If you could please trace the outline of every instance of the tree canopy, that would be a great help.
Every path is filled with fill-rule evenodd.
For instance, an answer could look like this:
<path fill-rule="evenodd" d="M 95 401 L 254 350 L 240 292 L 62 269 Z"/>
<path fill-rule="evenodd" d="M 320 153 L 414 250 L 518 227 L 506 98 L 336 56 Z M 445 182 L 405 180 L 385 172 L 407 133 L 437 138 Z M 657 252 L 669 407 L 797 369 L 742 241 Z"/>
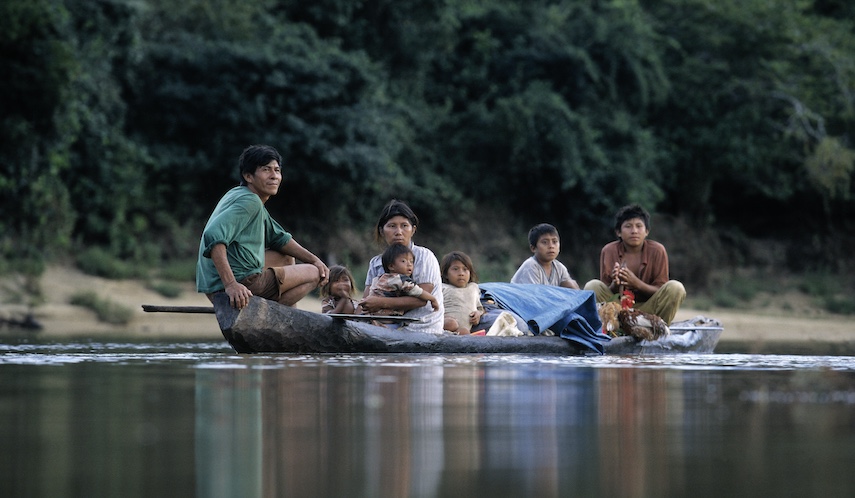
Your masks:
<path fill-rule="evenodd" d="M 473 219 L 497 219 L 514 231 L 545 220 L 559 227 L 569 249 L 596 247 L 608 240 L 613 211 L 632 201 L 692 227 L 692 232 L 779 239 L 790 244 L 792 264 L 852 269 L 853 181 L 855 162 L 855 8 L 848 0 L 443 0 L 318 0 L 311 2 L 284 0 L 5 0 L 0 7 L 0 59 L 5 75 L 0 84 L 0 249 L 8 269 L 15 261 L 40 262 L 77 247 L 102 246 L 119 258 L 146 261 L 189 256 L 196 248 L 198 232 L 219 196 L 237 181 L 236 156 L 253 142 L 274 145 L 285 157 L 283 190 L 268 208 L 314 250 L 344 257 L 351 250 L 342 234 L 367 234 L 380 207 L 392 197 L 408 200 L 429 230 L 458 235 L 447 243 L 498 233 L 494 225 L 472 235 Z"/>

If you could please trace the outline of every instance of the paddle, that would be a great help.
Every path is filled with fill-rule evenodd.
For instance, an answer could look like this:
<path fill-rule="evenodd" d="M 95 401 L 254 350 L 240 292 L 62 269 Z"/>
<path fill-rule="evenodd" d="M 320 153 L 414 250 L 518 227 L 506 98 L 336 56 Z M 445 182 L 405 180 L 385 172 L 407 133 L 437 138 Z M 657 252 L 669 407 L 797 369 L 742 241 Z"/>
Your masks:
<path fill-rule="evenodd" d="M 206 313 L 211 314 L 215 313 L 214 307 L 210 306 L 171 306 L 149 305 L 143 304 L 142 307 L 145 312 L 165 312 L 188 313 Z"/>
<path fill-rule="evenodd" d="M 690 326 L 673 326 L 669 327 L 669 330 L 674 331 L 682 331 L 703 330 L 723 330 L 723 326 L 701 325 L 697 326 L 693 326 L 689 325 Z"/>
<path fill-rule="evenodd" d="M 141 306 L 145 312 L 163 312 L 211 314 L 215 313 L 214 307 L 210 306 L 197 306 L 147 305 L 145 304 Z M 325 314 L 328 316 L 335 318 L 357 320 L 380 320 L 402 322 L 420 321 L 418 318 L 403 316 L 370 315 L 348 314 Z"/>

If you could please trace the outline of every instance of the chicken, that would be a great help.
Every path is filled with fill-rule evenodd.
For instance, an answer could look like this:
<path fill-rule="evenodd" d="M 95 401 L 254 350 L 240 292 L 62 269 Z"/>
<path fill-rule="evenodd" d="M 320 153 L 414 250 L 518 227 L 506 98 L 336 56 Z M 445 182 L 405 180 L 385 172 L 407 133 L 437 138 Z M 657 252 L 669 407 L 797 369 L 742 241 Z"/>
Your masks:
<path fill-rule="evenodd" d="M 618 321 L 621 329 L 625 334 L 630 335 L 638 339 L 653 340 L 666 336 L 670 334 L 670 330 L 664 320 L 657 316 L 652 314 L 630 308 L 628 309 L 621 309 L 618 314 Z"/>
<path fill-rule="evenodd" d="M 659 316 L 633 309 L 634 295 L 632 291 L 626 290 L 622 292 L 620 304 L 614 301 L 599 304 L 598 310 L 603 326 L 603 332 L 612 337 L 623 335 L 630 335 L 640 340 L 653 340 L 671 334 L 667 324 Z"/>
<path fill-rule="evenodd" d="M 612 337 L 616 337 L 621 335 L 625 335 L 621 329 L 621 325 L 619 319 L 619 314 L 622 309 L 632 308 L 634 301 L 634 294 L 629 289 L 621 292 L 620 302 L 615 301 L 611 301 L 603 303 L 598 303 L 598 311 L 603 327 L 603 333 Z"/>
<path fill-rule="evenodd" d="M 621 309 L 632 309 L 635 303 L 634 294 L 631 290 L 623 290 L 621 294 L 620 301 Z"/>
<path fill-rule="evenodd" d="M 613 337 L 620 335 L 620 324 L 618 318 L 618 314 L 621 309 L 619 302 L 613 301 L 609 302 L 601 303 L 598 304 L 598 313 L 603 325 L 603 333 Z"/>

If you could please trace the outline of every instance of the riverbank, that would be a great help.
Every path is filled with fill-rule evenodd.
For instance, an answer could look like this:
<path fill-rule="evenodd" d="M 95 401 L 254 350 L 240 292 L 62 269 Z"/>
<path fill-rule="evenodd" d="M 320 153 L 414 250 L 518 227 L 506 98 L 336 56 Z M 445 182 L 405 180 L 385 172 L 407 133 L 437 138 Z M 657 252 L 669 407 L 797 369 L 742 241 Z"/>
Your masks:
<path fill-rule="evenodd" d="M 213 314 L 149 313 L 142 311 L 142 304 L 185 306 L 211 306 L 206 298 L 196 292 L 191 283 L 181 284 L 182 292 L 178 298 L 166 298 L 146 287 L 143 282 L 128 280 L 117 281 L 86 275 L 76 269 L 59 266 L 47 269 L 40 279 L 45 302 L 34 310 L 34 318 L 43 327 L 40 331 L 24 332 L 48 340 L 74 338 L 123 337 L 139 340 L 214 340 L 222 338 Z M 855 328 L 851 317 L 801 309 L 777 309 L 765 307 L 751 310 L 738 310 L 718 308 L 703 311 L 689 308 L 682 308 L 675 319 L 680 320 L 702 315 L 718 319 L 724 324 L 724 330 L 717 352 L 769 352 L 786 353 L 855 354 Z M 119 326 L 99 322 L 94 312 L 68 303 L 72 296 L 85 291 L 95 292 L 98 296 L 133 310 L 132 318 L 127 325 Z M 320 300 L 310 297 L 299 302 L 298 308 L 320 312 Z M 20 313 L 21 305 L 0 305 L 6 312 L 17 309 Z M 5 282 L 4 288 L 10 288 L 14 282 Z M 7 329 L 0 329 L 0 333 L 9 333 Z"/>

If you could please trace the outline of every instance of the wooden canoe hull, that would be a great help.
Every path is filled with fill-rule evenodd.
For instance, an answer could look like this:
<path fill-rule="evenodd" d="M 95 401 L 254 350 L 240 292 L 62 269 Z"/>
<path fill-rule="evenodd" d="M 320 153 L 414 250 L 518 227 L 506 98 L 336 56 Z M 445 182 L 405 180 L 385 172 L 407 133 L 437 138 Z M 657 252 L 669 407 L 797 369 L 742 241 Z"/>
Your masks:
<path fill-rule="evenodd" d="M 588 353 L 569 341 L 558 337 L 505 337 L 436 335 L 402 329 L 394 329 L 376 326 L 368 323 L 337 318 L 285 306 L 257 297 L 251 298 L 248 306 L 241 310 L 232 309 L 225 294 L 217 294 L 213 301 L 218 322 L 225 338 L 238 353 L 495 353 L 579 355 Z M 713 351 L 723 330 L 716 322 L 712 321 L 692 330 L 681 330 L 679 341 L 645 341 L 641 343 L 630 337 L 614 338 L 604 346 L 606 354 L 661 353 L 693 352 L 708 353 Z"/>

